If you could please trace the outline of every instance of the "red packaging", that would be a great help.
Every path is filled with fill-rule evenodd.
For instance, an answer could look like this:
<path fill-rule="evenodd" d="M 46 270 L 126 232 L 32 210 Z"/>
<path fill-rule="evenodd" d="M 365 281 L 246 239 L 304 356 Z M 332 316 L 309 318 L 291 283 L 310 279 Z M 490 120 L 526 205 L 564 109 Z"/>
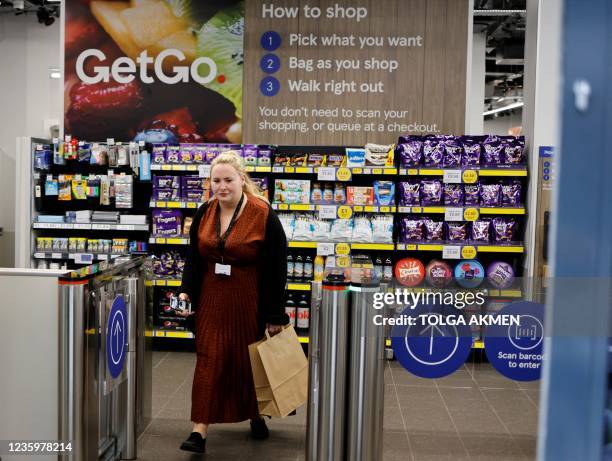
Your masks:
<path fill-rule="evenodd" d="M 404 286 L 413 287 L 421 283 L 425 277 L 425 269 L 423 264 L 418 259 L 412 258 L 405 258 L 398 261 L 397 262 L 394 270 L 395 276 L 399 283 Z"/>

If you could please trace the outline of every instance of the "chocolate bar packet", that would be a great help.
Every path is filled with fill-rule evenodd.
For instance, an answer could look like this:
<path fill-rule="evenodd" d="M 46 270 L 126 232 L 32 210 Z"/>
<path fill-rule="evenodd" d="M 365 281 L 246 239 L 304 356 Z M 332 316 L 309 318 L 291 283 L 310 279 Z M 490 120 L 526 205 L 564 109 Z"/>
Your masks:
<path fill-rule="evenodd" d="M 426 237 L 426 241 L 444 241 L 444 221 L 435 221 L 431 219 L 427 218 L 424 221 Z"/>
<path fill-rule="evenodd" d="M 478 165 L 481 163 L 482 146 L 480 143 L 480 139 L 477 137 L 462 136 L 464 137 L 460 137 L 460 142 L 463 148 L 463 153 L 462 157 L 461 162 L 463 166 Z"/>
<path fill-rule="evenodd" d="M 512 180 L 501 185 L 501 206 L 515 207 L 520 206 L 522 193 L 522 186 L 520 180 Z"/>
<path fill-rule="evenodd" d="M 400 157 L 400 166 L 408 168 L 417 166 L 421 163 L 423 155 L 423 142 L 420 136 L 409 136 L 400 138 L 401 143 L 396 146 L 395 151 L 396 157 Z"/>
<path fill-rule="evenodd" d="M 446 222 L 447 230 L 447 237 L 449 241 L 459 241 L 463 242 L 467 241 L 468 237 L 468 222 Z"/>
<path fill-rule="evenodd" d="M 463 204 L 464 194 L 463 189 L 463 185 L 459 184 L 444 184 L 444 204 L 454 206 Z"/>
<path fill-rule="evenodd" d="M 421 180 L 421 203 L 424 205 L 440 205 L 442 201 L 442 193 L 443 191 L 442 182 L 438 180 Z"/>
<path fill-rule="evenodd" d="M 493 234 L 493 238 L 495 242 L 502 243 L 506 243 L 511 242 L 515 240 L 516 233 L 518 225 L 515 219 L 511 218 L 496 217 L 492 220 Z"/>
<path fill-rule="evenodd" d="M 404 242 L 416 241 L 420 241 L 424 240 L 424 231 L 423 220 L 419 218 L 404 218 L 401 223 L 402 227 L 402 233 L 401 237 Z"/>
<path fill-rule="evenodd" d="M 501 188 L 500 184 L 480 184 L 480 202 L 481 206 L 489 206 L 493 207 L 500 206 L 501 202 L 500 192 Z"/>
<path fill-rule="evenodd" d="M 507 137 L 503 154 L 503 162 L 506 164 L 520 164 L 524 162 L 524 137 Z"/>
<path fill-rule="evenodd" d="M 463 184 L 464 204 L 467 206 L 478 206 L 480 203 L 480 183 L 474 184 Z"/>
<path fill-rule="evenodd" d="M 483 242 L 488 243 L 491 239 L 490 231 L 491 227 L 491 220 L 488 218 L 483 218 L 477 220 L 472 223 L 472 228 L 471 237 L 473 241 L 478 242 Z"/>
<path fill-rule="evenodd" d="M 501 138 L 497 136 L 491 135 L 486 138 L 483 142 L 483 152 L 484 164 L 489 165 L 498 165 L 502 163 L 503 157 L 503 152 L 505 148 L 506 144 Z"/>
<path fill-rule="evenodd" d="M 443 163 L 445 167 L 457 167 L 461 165 L 463 153 L 463 147 L 457 138 L 453 137 L 448 137 L 444 143 L 444 158 Z"/>
<path fill-rule="evenodd" d="M 420 205 L 420 190 L 421 186 L 420 182 L 416 181 L 404 181 L 399 183 L 400 195 L 400 206 L 409 206 Z"/>
<path fill-rule="evenodd" d="M 424 165 L 428 166 L 437 167 L 441 167 L 443 164 L 445 149 L 445 144 L 437 138 L 433 136 L 429 136 L 423 143 L 423 157 Z"/>

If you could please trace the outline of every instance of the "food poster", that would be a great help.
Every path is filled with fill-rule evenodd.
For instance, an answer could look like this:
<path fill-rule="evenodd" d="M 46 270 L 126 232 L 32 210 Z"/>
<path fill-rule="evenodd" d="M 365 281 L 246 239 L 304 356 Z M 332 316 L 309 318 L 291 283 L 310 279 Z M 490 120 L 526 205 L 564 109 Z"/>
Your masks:
<path fill-rule="evenodd" d="M 244 1 L 228 0 L 145 0 L 111 1 L 65 0 L 65 133 L 80 139 L 104 141 L 108 138 L 152 142 L 199 142 L 238 143 L 242 141 L 242 112 L 244 17 Z"/>

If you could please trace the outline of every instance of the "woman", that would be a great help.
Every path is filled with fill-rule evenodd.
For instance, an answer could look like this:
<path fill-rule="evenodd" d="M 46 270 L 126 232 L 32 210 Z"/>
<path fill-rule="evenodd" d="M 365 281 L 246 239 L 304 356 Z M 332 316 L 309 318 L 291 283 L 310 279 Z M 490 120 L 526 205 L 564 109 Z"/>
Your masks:
<path fill-rule="evenodd" d="M 268 429 L 259 415 L 248 351 L 248 345 L 260 339 L 266 329 L 272 334 L 277 333 L 289 321 L 284 311 L 284 299 L 286 276 L 287 241 L 279 219 L 245 171 L 241 158 L 235 152 L 225 152 L 216 158 L 211 165 L 211 186 L 214 198 L 200 207 L 194 217 L 190 231 L 190 249 L 185 266 L 179 299 L 190 301 L 195 311 L 195 330 L 197 361 L 192 390 L 192 405 L 191 418 L 194 424 L 192 433 L 181 446 L 182 450 L 201 453 L 205 451 L 206 436 L 209 424 L 237 422 L 251 419 L 251 433 L 254 438 L 263 439 L 268 438 Z"/>

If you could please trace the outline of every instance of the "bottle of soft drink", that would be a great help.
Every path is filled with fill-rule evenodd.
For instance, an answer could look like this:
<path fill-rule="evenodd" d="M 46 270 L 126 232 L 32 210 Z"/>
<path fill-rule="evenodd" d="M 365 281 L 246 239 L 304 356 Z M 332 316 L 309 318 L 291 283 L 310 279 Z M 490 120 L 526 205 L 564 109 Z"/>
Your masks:
<path fill-rule="evenodd" d="M 305 282 L 309 282 L 312 281 L 313 277 L 314 270 L 313 261 L 312 257 L 310 255 L 306 255 L 304 263 L 303 278 Z"/>
<path fill-rule="evenodd" d="M 301 335 L 307 335 L 309 328 L 309 316 L 310 306 L 308 302 L 305 294 L 302 294 L 298 303 L 297 308 L 297 333 Z"/>
<path fill-rule="evenodd" d="M 289 294 L 286 301 L 285 308 L 285 312 L 289 317 L 289 321 L 291 325 L 295 328 L 296 326 L 296 316 L 297 312 L 295 303 L 293 299 L 293 295 Z"/>
<path fill-rule="evenodd" d="M 383 268 L 383 275 L 382 282 L 386 283 L 390 283 L 392 281 L 393 273 L 393 267 L 391 258 L 388 256 L 385 260 Z"/>
<path fill-rule="evenodd" d="M 299 282 L 303 281 L 304 271 L 304 260 L 302 255 L 300 254 L 299 253 L 295 259 L 294 270 L 293 278 L 295 282 Z"/>
<path fill-rule="evenodd" d="M 294 261 L 293 256 L 290 252 L 287 257 L 287 281 L 289 282 L 293 281 L 294 273 Z"/>

